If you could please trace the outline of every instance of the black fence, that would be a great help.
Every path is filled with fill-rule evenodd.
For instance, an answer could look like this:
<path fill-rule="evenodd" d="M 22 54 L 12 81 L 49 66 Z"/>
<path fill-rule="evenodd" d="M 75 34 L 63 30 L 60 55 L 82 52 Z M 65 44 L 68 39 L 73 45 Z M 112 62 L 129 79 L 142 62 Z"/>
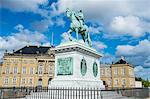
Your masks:
<path fill-rule="evenodd" d="M 45 88 L 39 87 L 32 88 L 30 87 L 26 88 L 24 87 L 18 88 L 12 87 L 14 88 L 0 88 L 0 99 L 8 99 L 12 98 L 14 99 L 18 98 L 25 99 L 115 99 L 126 98 L 130 97 L 132 99 L 142 99 L 149 98 L 150 93 L 150 89 L 148 88 L 140 88 L 128 89 L 124 89 L 106 90 L 102 90 L 95 88 L 53 88 L 43 87 Z"/>

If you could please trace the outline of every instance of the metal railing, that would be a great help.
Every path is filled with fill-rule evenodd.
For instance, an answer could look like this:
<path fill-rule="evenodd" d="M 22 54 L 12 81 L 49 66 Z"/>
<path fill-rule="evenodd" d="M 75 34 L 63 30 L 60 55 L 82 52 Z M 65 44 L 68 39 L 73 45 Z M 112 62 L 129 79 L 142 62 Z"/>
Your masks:
<path fill-rule="evenodd" d="M 59 88 L 37 87 L 32 88 L 30 87 L 26 88 L 24 87 L 18 88 L 12 87 L 14 88 L 0 88 L 0 99 L 20 98 L 23 99 L 121 99 L 119 98 L 128 99 L 130 96 L 130 99 L 136 99 L 141 98 L 139 99 L 144 99 L 149 97 L 150 91 L 148 88 L 140 88 L 124 89 L 106 90 L 102 90 L 95 88 Z"/>

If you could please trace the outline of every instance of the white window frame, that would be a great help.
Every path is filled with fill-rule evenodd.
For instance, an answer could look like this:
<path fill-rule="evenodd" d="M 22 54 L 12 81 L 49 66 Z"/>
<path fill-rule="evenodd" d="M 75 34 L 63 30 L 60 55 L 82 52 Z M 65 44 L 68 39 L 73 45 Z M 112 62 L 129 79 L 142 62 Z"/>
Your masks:
<path fill-rule="evenodd" d="M 114 81 L 114 85 L 118 85 L 118 79 L 115 79 Z"/>
<path fill-rule="evenodd" d="M 18 73 L 18 67 L 14 67 L 14 69 L 13 73 L 16 74 Z"/>
<path fill-rule="evenodd" d="M 15 86 L 17 82 L 17 78 L 15 76 L 12 80 L 12 82 Z"/>
<path fill-rule="evenodd" d="M 26 67 L 22 67 L 22 74 L 26 74 Z"/>
<path fill-rule="evenodd" d="M 34 73 L 34 68 L 32 67 L 30 67 L 30 74 L 33 75 Z"/>
<path fill-rule="evenodd" d="M 125 76 L 126 74 L 126 68 L 122 68 L 122 75 Z"/>
<path fill-rule="evenodd" d="M 29 85 L 32 85 L 33 83 L 33 78 L 29 78 L 29 82 L 28 80 Z"/>
<path fill-rule="evenodd" d="M 21 84 L 26 84 L 26 79 L 24 78 L 21 79 Z"/>
<path fill-rule="evenodd" d="M 10 67 L 8 65 L 6 68 L 6 74 L 9 74 L 10 72 Z"/>
<path fill-rule="evenodd" d="M 101 70 L 101 75 L 105 76 L 103 75 L 105 75 L 105 69 L 103 67 Z"/>
<path fill-rule="evenodd" d="M 4 85 L 8 85 L 9 81 L 9 78 L 4 78 Z"/>
<path fill-rule="evenodd" d="M 122 79 L 122 85 L 125 86 L 126 84 L 126 79 Z"/>
<path fill-rule="evenodd" d="M 38 74 L 41 75 L 43 74 L 43 65 L 40 64 L 38 67 Z"/>
<path fill-rule="evenodd" d="M 114 68 L 114 75 L 118 75 L 118 68 Z"/>

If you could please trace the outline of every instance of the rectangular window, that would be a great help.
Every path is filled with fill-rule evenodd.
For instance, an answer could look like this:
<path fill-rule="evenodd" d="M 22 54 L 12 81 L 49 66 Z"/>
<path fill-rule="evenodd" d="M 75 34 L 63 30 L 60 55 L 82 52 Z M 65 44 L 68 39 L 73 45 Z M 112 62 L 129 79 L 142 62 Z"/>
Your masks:
<path fill-rule="evenodd" d="M 115 79 L 115 80 L 114 84 L 117 85 L 118 85 L 118 79 Z"/>
<path fill-rule="evenodd" d="M 101 75 L 105 75 L 104 69 L 101 69 Z"/>
<path fill-rule="evenodd" d="M 124 79 L 122 79 L 122 85 L 125 86 L 126 84 L 126 80 Z"/>
<path fill-rule="evenodd" d="M 115 68 L 114 71 L 114 75 L 118 75 L 118 68 Z"/>
<path fill-rule="evenodd" d="M 30 85 L 33 84 L 33 79 L 31 78 L 30 77 L 29 82 Z"/>
<path fill-rule="evenodd" d="M 34 75 L 34 70 L 31 66 L 30 71 L 31 76 L 33 73 Z"/>
<path fill-rule="evenodd" d="M 2 67 L 0 65 L 0 75 L 2 71 Z"/>
<path fill-rule="evenodd" d="M 15 76 L 13 79 L 13 84 L 15 85 L 17 81 L 17 78 Z"/>
<path fill-rule="evenodd" d="M 49 65 L 49 74 L 52 75 L 53 73 L 53 69 L 52 65 Z"/>
<path fill-rule="evenodd" d="M 111 79 L 108 79 L 108 85 L 111 86 Z"/>
<path fill-rule="evenodd" d="M 26 67 L 23 67 L 22 69 L 22 73 L 25 74 L 26 74 Z"/>
<path fill-rule="evenodd" d="M 18 70 L 17 69 L 19 68 L 15 67 L 14 68 L 14 74 L 17 74 Z"/>
<path fill-rule="evenodd" d="M 111 73 L 110 68 L 107 68 L 107 76 L 111 76 Z"/>
<path fill-rule="evenodd" d="M 41 65 L 39 65 L 38 70 L 38 74 L 43 74 L 43 66 Z"/>
<path fill-rule="evenodd" d="M 9 81 L 9 79 L 7 78 L 4 79 L 4 84 L 7 85 Z"/>
<path fill-rule="evenodd" d="M 22 78 L 21 83 L 21 84 L 25 84 L 25 78 Z"/>
<path fill-rule="evenodd" d="M 126 73 L 126 68 L 122 68 L 122 75 L 125 75 Z"/>
<path fill-rule="evenodd" d="M 6 74 L 9 74 L 10 72 L 10 67 L 7 66 L 6 69 Z"/>

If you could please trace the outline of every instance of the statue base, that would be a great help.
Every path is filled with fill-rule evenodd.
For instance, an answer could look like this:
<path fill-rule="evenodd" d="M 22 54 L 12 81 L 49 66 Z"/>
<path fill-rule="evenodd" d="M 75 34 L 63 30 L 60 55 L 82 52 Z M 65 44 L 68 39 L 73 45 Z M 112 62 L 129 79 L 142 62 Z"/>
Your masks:
<path fill-rule="evenodd" d="M 71 41 L 69 42 L 63 43 L 56 47 L 57 48 L 51 49 L 55 51 L 55 73 L 54 78 L 49 85 L 49 87 L 61 87 L 67 88 L 69 87 L 74 88 L 72 87 L 79 88 L 99 88 L 103 89 L 105 88 L 102 81 L 100 79 L 100 64 L 99 59 L 102 55 L 98 53 L 95 49 L 89 47 L 83 43 L 75 41 Z"/>

